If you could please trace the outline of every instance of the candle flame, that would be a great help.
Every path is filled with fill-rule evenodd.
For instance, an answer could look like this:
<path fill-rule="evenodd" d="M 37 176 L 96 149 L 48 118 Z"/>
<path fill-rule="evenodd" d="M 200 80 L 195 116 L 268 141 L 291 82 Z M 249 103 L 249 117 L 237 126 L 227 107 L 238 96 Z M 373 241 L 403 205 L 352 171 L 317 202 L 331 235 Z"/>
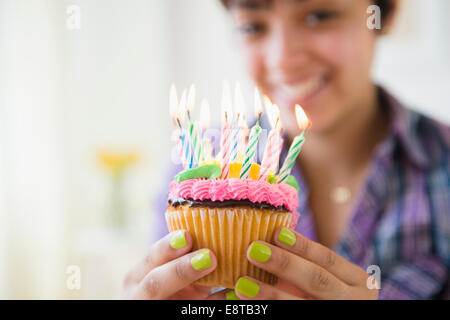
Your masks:
<path fill-rule="evenodd" d="M 239 117 L 238 121 L 238 125 L 239 127 L 244 129 L 248 128 L 247 121 L 246 123 L 245 115 L 243 115 Z"/>
<path fill-rule="evenodd" d="M 190 114 L 194 108 L 195 102 L 196 91 L 195 84 L 191 84 L 190 88 L 189 88 L 187 100 L 186 111 Z"/>
<path fill-rule="evenodd" d="M 182 123 L 184 120 L 184 118 L 187 111 L 187 91 L 185 88 L 182 93 L 182 95 L 180 99 L 178 116 Z"/>
<path fill-rule="evenodd" d="M 272 104 L 271 100 L 266 96 L 264 96 L 264 101 L 268 118 L 272 128 L 278 127 L 281 128 L 280 118 L 279 117 L 280 115 L 278 106 L 276 104 Z"/>
<path fill-rule="evenodd" d="M 237 115 L 238 123 L 242 117 L 243 119 L 244 113 L 246 108 L 245 103 L 240 86 L 240 84 L 241 83 L 237 82 L 235 88 L 235 108 Z"/>
<path fill-rule="evenodd" d="M 262 113 L 262 103 L 259 90 L 257 89 L 259 88 L 255 88 L 254 99 L 254 107 L 255 117 L 259 120 L 260 117 Z"/>
<path fill-rule="evenodd" d="M 202 130 L 206 130 L 209 126 L 210 122 L 210 107 L 208 102 L 206 98 L 203 98 L 201 105 L 200 114 L 200 122 L 202 129 Z"/>
<path fill-rule="evenodd" d="M 307 129 L 311 126 L 311 122 L 309 119 L 301 106 L 297 104 L 295 107 L 296 116 L 298 127 L 303 131 Z"/>
<path fill-rule="evenodd" d="M 172 84 L 170 90 L 169 109 L 170 115 L 173 121 L 175 122 L 178 115 L 178 100 L 176 88 L 174 84 Z"/>
<path fill-rule="evenodd" d="M 227 81 L 225 80 L 224 79 L 223 86 L 223 90 L 221 103 L 222 109 L 222 121 L 225 123 L 229 123 L 232 118 L 231 107 L 232 102 L 231 101 L 231 96 L 230 87 Z"/>
<path fill-rule="evenodd" d="M 265 94 L 263 98 L 265 109 L 266 109 L 266 113 L 269 113 L 271 110 L 272 105 L 273 105 L 270 99 L 269 99 Z"/>

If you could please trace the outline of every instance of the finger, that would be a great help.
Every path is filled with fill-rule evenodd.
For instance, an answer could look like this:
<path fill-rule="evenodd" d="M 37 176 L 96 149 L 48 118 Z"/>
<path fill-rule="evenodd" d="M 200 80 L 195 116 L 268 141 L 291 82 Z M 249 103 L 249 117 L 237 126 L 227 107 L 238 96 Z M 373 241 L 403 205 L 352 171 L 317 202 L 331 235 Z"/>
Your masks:
<path fill-rule="evenodd" d="M 316 242 L 312 241 L 296 232 L 285 228 L 279 228 L 275 234 L 274 238 L 274 242 L 276 245 L 320 266 L 348 284 L 351 285 L 357 285 L 363 282 L 365 282 L 368 276 L 360 267 L 348 261 L 330 249 Z"/>
<path fill-rule="evenodd" d="M 266 270 L 286 280 L 296 286 L 301 290 L 313 297 L 321 299 L 340 299 L 345 297 L 349 294 L 350 287 L 334 275 L 318 265 L 301 257 L 295 255 L 285 250 L 262 241 L 255 241 L 250 246 L 247 252 L 247 256 L 250 262 L 261 268 Z"/>
<path fill-rule="evenodd" d="M 184 230 L 177 230 L 166 235 L 151 246 L 143 259 L 134 266 L 127 274 L 125 278 L 125 286 L 131 284 L 141 282 L 148 272 L 152 269 L 177 258 L 184 255 L 192 249 L 192 238 L 188 231 Z"/>
<path fill-rule="evenodd" d="M 257 280 L 251 277 L 246 276 L 239 278 L 235 286 L 235 292 L 238 297 L 243 300 L 304 300 L 300 298 L 285 292 L 279 289 Z"/>
<path fill-rule="evenodd" d="M 132 298 L 139 299 L 166 299 L 195 281 L 203 277 L 214 270 L 218 264 L 215 256 L 211 250 L 207 249 L 201 249 L 185 255 L 153 269 L 147 274 L 140 284 L 136 288 Z"/>

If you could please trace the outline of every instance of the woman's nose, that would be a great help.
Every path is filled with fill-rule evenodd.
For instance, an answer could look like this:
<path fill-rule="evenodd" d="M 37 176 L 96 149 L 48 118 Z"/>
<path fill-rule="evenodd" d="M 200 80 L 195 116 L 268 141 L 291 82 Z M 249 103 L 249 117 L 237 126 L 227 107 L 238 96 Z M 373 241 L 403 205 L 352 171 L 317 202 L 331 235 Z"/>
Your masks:
<path fill-rule="evenodd" d="M 272 31 L 269 42 L 266 48 L 266 62 L 268 67 L 282 72 L 286 72 L 294 68 L 298 68 L 306 64 L 308 60 L 308 55 L 302 34 L 300 30 L 294 26 L 283 23 L 279 23 Z"/>

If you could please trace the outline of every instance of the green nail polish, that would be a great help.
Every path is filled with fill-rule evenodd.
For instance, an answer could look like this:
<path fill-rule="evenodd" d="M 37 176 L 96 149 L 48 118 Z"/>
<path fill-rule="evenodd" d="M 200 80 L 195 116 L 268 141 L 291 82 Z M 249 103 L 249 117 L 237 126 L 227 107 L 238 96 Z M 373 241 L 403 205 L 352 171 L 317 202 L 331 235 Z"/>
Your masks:
<path fill-rule="evenodd" d="M 240 299 L 236 294 L 234 290 L 230 290 L 232 291 L 228 291 L 225 295 L 226 295 L 226 300 L 240 300 Z"/>
<path fill-rule="evenodd" d="M 240 277 L 235 287 L 235 290 L 244 295 L 251 298 L 255 297 L 258 294 L 259 290 L 259 285 L 256 283 L 246 278 Z"/>
<path fill-rule="evenodd" d="M 174 232 L 170 240 L 170 244 L 172 248 L 176 249 L 180 249 L 184 248 L 187 244 L 187 242 L 185 236 L 185 230 L 179 230 Z"/>
<path fill-rule="evenodd" d="M 194 269 L 198 271 L 201 271 L 211 266 L 212 265 L 212 261 L 209 254 L 209 250 L 203 250 L 196 254 L 191 258 L 191 263 Z"/>
<path fill-rule="evenodd" d="M 296 237 L 294 233 L 288 229 L 283 227 L 280 232 L 278 236 L 278 241 L 287 246 L 293 246 L 296 242 Z"/>
<path fill-rule="evenodd" d="M 249 255 L 251 258 L 260 262 L 265 262 L 269 259 L 271 255 L 271 251 L 270 247 L 258 242 L 254 242 L 251 246 L 249 253 Z"/>

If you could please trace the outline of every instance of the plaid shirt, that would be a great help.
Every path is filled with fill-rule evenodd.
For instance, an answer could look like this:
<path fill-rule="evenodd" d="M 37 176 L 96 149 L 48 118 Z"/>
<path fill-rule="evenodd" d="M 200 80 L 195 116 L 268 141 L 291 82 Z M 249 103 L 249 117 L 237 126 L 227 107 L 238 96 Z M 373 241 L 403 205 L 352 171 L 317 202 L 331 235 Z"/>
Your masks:
<path fill-rule="evenodd" d="M 343 257 L 366 270 L 369 265 L 379 266 L 381 273 L 381 289 L 379 293 L 379 299 L 417 299 L 450 298 L 449 281 L 450 255 L 450 128 L 415 112 L 406 109 L 386 91 L 380 88 L 379 93 L 381 104 L 387 110 L 390 121 L 390 133 L 376 148 L 368 177 L 354 204 L 349 223 L 340 241 L 334 250 Z M 308 204 L 308 187 L 297 165 L 292 172 L 299 182 L 299 211 L 301 215 L 296 231 L 315 241 L 317 240 L 311 211 Z M 158 238 L 167 232 L 163 214 L 167 206 L 167 191 L 158 200 Z M 285 146 L 280 158 L 284 159 L 289 146 Z"/>

